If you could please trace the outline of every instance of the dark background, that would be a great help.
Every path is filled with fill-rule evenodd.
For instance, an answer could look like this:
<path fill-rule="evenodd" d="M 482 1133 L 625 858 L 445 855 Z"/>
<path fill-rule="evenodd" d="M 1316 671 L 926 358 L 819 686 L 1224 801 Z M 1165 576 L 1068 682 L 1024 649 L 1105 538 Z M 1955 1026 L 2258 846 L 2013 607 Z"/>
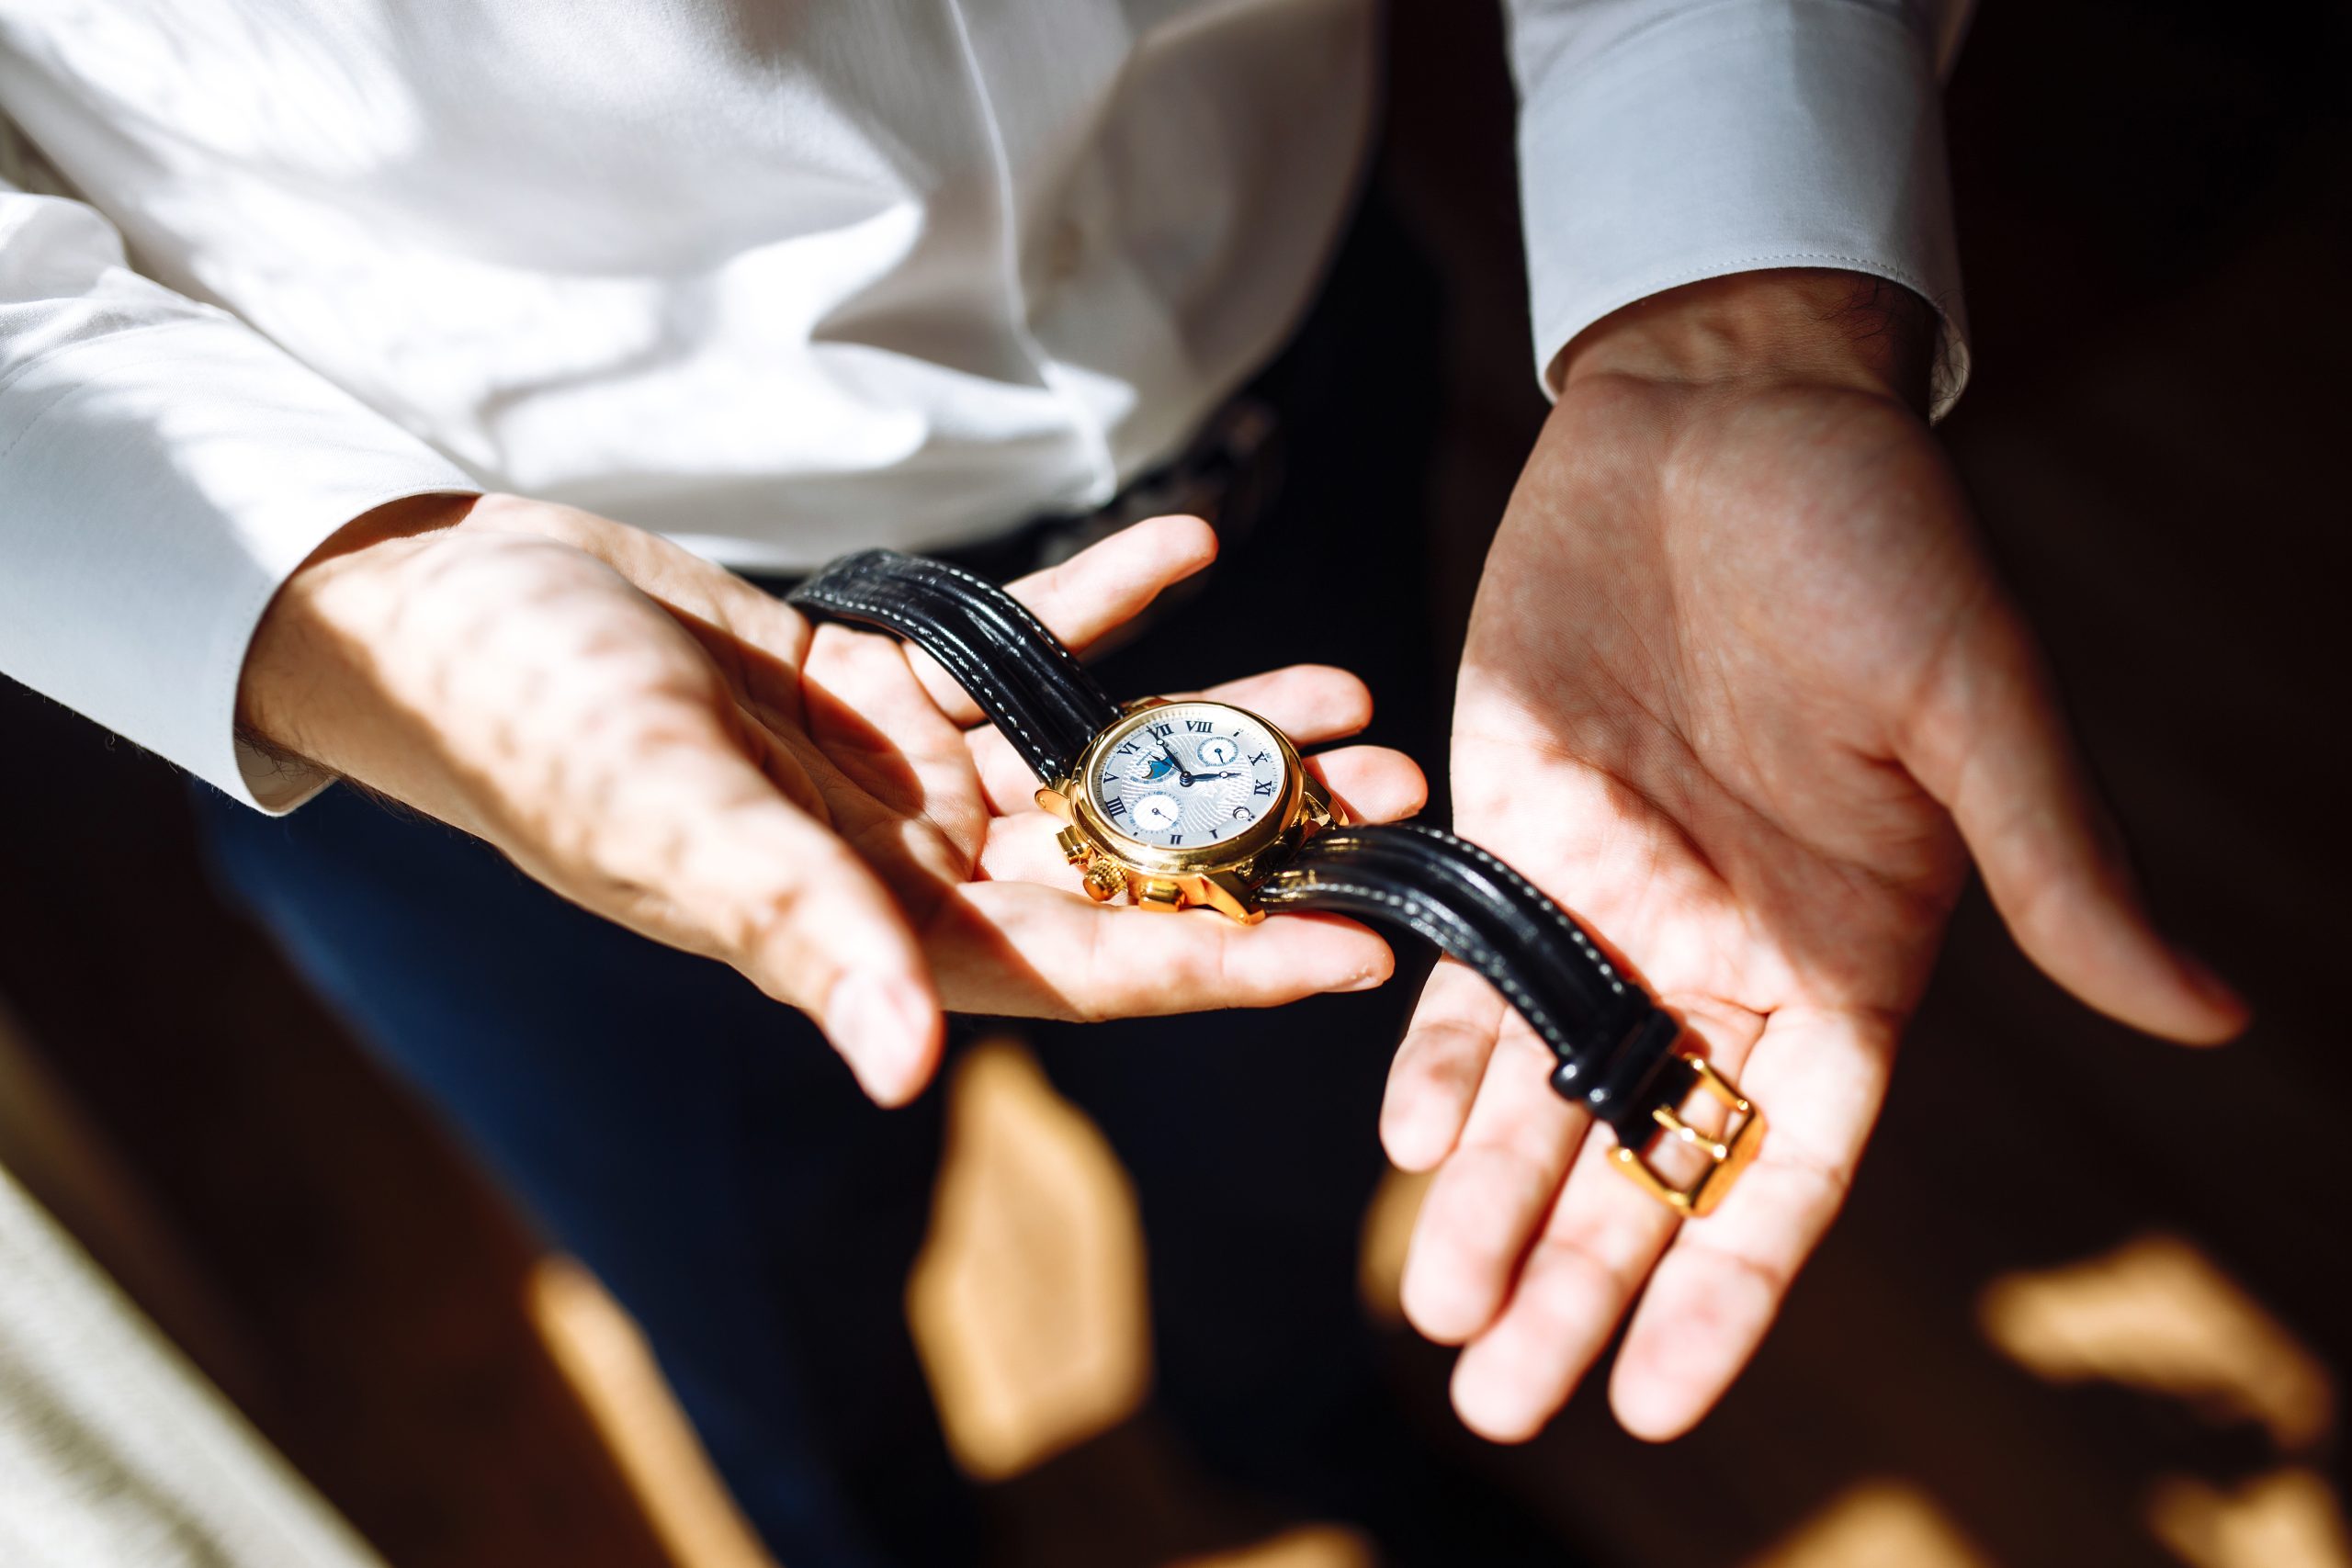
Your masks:
<path fill-rule="evenodd" d="M 2352 1351 L 2339 1129 L 2352 1081 L 2343 1010 L 2346 673 L 2345 431 L 2352 222 L 2346 11 L 1999 0 L 1984 7 L 1950 88 L 1950 128 L 1977 369 L 1945 432 L 2000 558 L 2038 623 L 2161 914 L 2256 1000 L 2253 1032 L 2215 1055 L 2154 1045 L 2075 1006 L 2020 958 L 1979 896 L 1964 903 L 1854 1199 L 1749 1376 L 1696 1436 L 1657 1450 L 1616 1433 L 1593 1385 L 1538 1443 L 1482 1457 L 1600 1557 L 1655 1564 L 1734 1562 L 1781 1540 L 1859 1483 L 1900 1479 L 1996 1562 L 2171 1563 L 2148 1518 L 2168 1477 L 2238 1493 L 2290 1468 L 2340 1469 L 2336 1429 L 2292 1444 L 2216 1405 L 2105 1383 L 2051 1383 L 1997 1352 L 1979 1325 L 1983 1293 L 2002 1278 L 2082 1264 L 2145 1236 L 2179 1237 L 2329 1369 Z M 168 768 L 44 701 L 0 682 L 0 989 L 158 1222 L 107 1262 L 283 1448 L 399 1566 L 659 1563 L 659 1551 L 516 1304 L 533 1248 L 409 1100 L 353 1050 L 254 933 L 211 903 L 196 870 L 181 784 Z M 1491 6 L 1448 1 L 1396 7 L 1386 192 L 1447 279 L 1450 344 L 1442 459 L 1430 506 L 1448 563 L 1437 589 L 1458 626 L 1483 547 L 1543 413 L 1529 360 L 1500 39 Z M 1440 1424 L 1445 1357 L 1397 1336 L 1397 1371 Z M 1150 1560 L 1098 1540 L 1078 1561 Z"/>

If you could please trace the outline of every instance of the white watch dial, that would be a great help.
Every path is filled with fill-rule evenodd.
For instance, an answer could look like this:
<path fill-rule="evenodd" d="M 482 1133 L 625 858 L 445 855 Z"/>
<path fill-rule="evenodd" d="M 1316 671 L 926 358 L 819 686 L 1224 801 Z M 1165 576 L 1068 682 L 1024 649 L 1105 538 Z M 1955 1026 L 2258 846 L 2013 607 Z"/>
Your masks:
<path fill-rule="evenodd" d="M 1228 840 L 1264 818 L 1283 799 L 1286 768 L 1282 744 L 1261 721 L 1219 703 L 1176 703 L 1147 710 L 1103 753 L 1089 785 L 1096 807 L 1117 831 L 1144 843 L 1161 848 L 1197 848 Z"/>

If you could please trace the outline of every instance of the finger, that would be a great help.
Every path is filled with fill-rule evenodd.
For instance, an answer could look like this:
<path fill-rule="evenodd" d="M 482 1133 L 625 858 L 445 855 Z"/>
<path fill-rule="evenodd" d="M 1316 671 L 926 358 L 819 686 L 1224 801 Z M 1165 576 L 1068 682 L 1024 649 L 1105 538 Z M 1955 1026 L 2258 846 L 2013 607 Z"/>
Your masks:
<path fill-rule="evenodd" d="M 1418 813 L 1428 802 L 1428 781 L 1418 764 L 1403 752 L 1384 747 L 1359 745 L 1322 753 L 1304 761 L 1308 772 L 1323 781 L 1353 822 L 1384 823 L 1400 821 Z"/>
<path fill-rule="evenodd" d="M 1294 665 L 1225 683 L 1198 694 L 1158 694 L 1180 700 L 1193 694 L 1241 707 L 1264 717 L 1300 746 L 1321 744 L 1360 732 L 1370 721 L 1373 702 L 1367 686 L 1355 675 L 1330 666 Z M 967 731 L 972 755 L 993 808 L 1002 813 L 1030 808 L 1039 782 L 1008 740 L 992 726 Z"/>
<path fill-rule="evenodd" d="M 1196 517 L 1171 515 L 1140 521 L 1056 566 L 1017 580 L 1006 587 L 1063 643 L 1078 653 L 1140 613 L 1162 590 L 1210 565 L 1217 551 L 1217 536 L 1206 523 Z M 910 648 L 908 658 L 942 711 L 967 727 L 980 722 L 984 715 L 961 686 L 929 656 Z"/>
<path fill-rule="evenodd" d="M 1984 874 L 1990 895 L 2021 947 L 2051 976 L 2090 1005 L 2142 1030 L 2187 1043 L 2214 1043 L 2238 1033 L 2249 1018 L 2245 1002 L 2200 962 L 2165 942 L 2140 899 L 2114 826 L 2096 795 L 2030 637 L 2012 608 L 1996 602 L 1955 634 L 1897 747 L 1901 759 L 1926 789 L 1950 810 Z"/>
<path fill-rule="evenodd" d="M 1355 819 L 1367 822 L 1394 821 L 1414 814 L 1426 802 L 1427 784 L 1418 765 L 1401 752 L 1380 747 L 1360 746 L 1342 749 L 1307 761 L 1307 766 L 1345 802 Z M 1026 881 L 1061 888 L 1075 887 L 1075 875 L 1057 840 L 1062 820 L 1035 807 L 991 819 L 981 863 L 985 874 L 992 880 Z"/>
<path fill-rule="evenodd" d="M 1369 989 L 1385 981 L 1394 966 L 1385 943 L 1363 926 L 1329 915 L 1281 915 L 1249 927 L 1209 910 L 1170 912 L 1093 903 L 1081 895 L 1014 880 L 962 885 L 925 933 L 943 993 L 956 1010 L 1080 1020 L 1162 1015 L 1227 1007 L 1272 1007 L 1319 993 Z"/>
<path fill-rule="evenodd" d="M 1507 1013 L 1458 1145 L 1439 1167 L 1423 1201 L 1408 1250 L 1399 1292 L 1406 1316 L 1422 1334 L 1441 1343 L 1463 1343 L 1485 1329 L 1500 1311 L 1520 1261 L 1553 1201 L 1590 1118 L 1548 1088 L 1553 1055 L 1514 1013 Z"/>
<path fill-rule="evenodd" d="M 1406 1171 L 1431 1170 L 1454 1149 L 1497 1041 L 1507 1005 L 1499 992 L 1467 967 L 1448 957 L 1434 967 L 1390 1069 L 1381 1115 L 1380 1136 L 1392 1162 Z"/>
<path fill-rule="evenodd" d="M 1706 1219 L 1682 1226 L 1649 1280 L 1611 1379 L 1612 1404 L 1626 1430 L 1649 1440 L 1666 1440 L 1690 1430 L 1716 1402 L 1752 1356 L 1804 1264 L 1841 1205 L 1883 1101 L 1894 1052 L 1896 1021 L 1878 1015 L 1787 1008 L 1776 1013 L 1739 1073 L 1743 1089 L 1771 1117 L 1756 1158 L 1719 1209 Z"/>
<path fill-rule="evenodd" d="M 1451 1382 L 1451 1400 L 1466 1427 L 1494 1442 L 1520 1442 L 1534 1437 L 1567 1400 L 1600 1355 L 1665 1244 L 1673 1218 L 1608 1168 L 1614 1139 L 1603 1133 L 1586 1138 L 1549 1223 L 1525 1257 L 1506 1305 L 1457 1359 Z M 1597 1207 L 1643 1205 L 1653 1212 L 1619 1213 L 1601 1219 L 1587 1212 L 1564 1224 L 1557 1217 L 1572 1196 L 1597 1195 Z"/>
<path fill-rule="evenodd" d="M 1453 1400 L 1466 1427 L 1496 1441 L 1519 1441 L 1532 1437 L 1566 1401 L 1603 1349 L 1679 1227 L 1679 1216 L 1613 1169 L 1614 1134 L 1600 1131 L 1587 1139 L 1500 1312 L 1458 1359 L 1453 1381 Z M 1758 1033 L 1762 1021 L 1751 1012 L 1703 1005 L 1677 1009 L 1724 1071 L 1736 1074 Z"/>
<path fill-rule="evenodd" d="M 774 740 L 747 721 L 729 734 L 720 715 L 682 702 L 629 728 L 626 766 L 580 775 L 589 797 L 553 866 L 533 867 L 534 852 L 502 844 L 528 868 L 592 908 L 618 914 L 651 895 L 684 943 L 729 963 L 773 997 L 810 1012 L 874 1098 L 888 1105 L 911 1098 L 931 1075 L 944 1038 L 944 1021 L 922 952 L 893 899 L 865 864 L 831 831 L 787 801 L 775 781 L 744 753 L 747 746 L 780 770 L 791 764 L 772 754 Z"/>
<path fill-rule="evenodd" d="M 1317 745 L 1358 734 L 1371 722 L 1374 703 L 1368 685 L 1352 672 L 1329 665 L 1295 664 L 1220 683 L 1196 694 L 1202 697 L 1248 710 L 1272 722 L 1299 746 Z"/>
<path fill-rule="evenodd" d="M 985 843 L 989 812 L 971 784 L 971 760 L 964 731 L 943 716 L 910 668 L 899 644 L 831 624 L 819 628 L 808 653 L 801 703 L 805 730 L 829 764 L 898 818 L 925 818 L 944 832 L 969 866 Z"/>

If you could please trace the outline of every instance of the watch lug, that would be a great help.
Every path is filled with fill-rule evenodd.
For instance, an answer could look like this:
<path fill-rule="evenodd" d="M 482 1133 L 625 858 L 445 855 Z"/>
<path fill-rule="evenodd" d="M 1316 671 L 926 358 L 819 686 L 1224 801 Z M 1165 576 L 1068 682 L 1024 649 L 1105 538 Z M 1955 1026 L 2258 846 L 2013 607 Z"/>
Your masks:
<path fill-rule="evenodd" d="M 1043 785 L 1035 792 L 1034 800 L 1036 806 L 1066 823 L 1073 821 L 1073 810 L 1069 798 L 1061 789 L 1052 785 Z"/>
<path fill-rule="evenodd" d="M 1312 773 L 1303 773 L 1299 818 L 1310 833 L 1332 827 L 1349 825 L 1350 819 L 1344 808 L 1339 805 L 1326 785 Z"/>
<path fill-rule="evenodd" d="M 1220 871 L 1204 874 L 1198 878 L 1199 886 L 1195 901 L 1245 925 L 1257 923 L 1264 919 L 1264 910 L 1256 908 L 1249 883 L 1236 871 Z"/>
<path fill-rule="evenodd" d="M 1184 906 L 1184 889 L 1173 879 L 1146 876 L 1135 887 L 1137 906 L 1148 908 L 1178 909 Z"/>

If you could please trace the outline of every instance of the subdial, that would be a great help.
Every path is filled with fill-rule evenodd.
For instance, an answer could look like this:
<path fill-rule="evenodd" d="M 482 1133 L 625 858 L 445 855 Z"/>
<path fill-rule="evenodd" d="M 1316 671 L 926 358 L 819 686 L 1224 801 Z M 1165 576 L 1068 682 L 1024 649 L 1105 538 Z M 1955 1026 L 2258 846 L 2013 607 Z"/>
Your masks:
<path fill-rule="evenodd" d="M 1163 793 L 1154 793 L 1138 796 L 1132 804 L 1131 810 L 1133 818 L 1138 826 L 1156 831 L 1172 828 L 1181 818 L 1182 808 L 1180 803 L 1173 795 Z"/>
<path fill-rule="evenodd" d="M 1223 737 L 1212 737 L 1202 741 L 1198 749 L 1200 762 L 1206 768 L 1219 768 L 1235 761 L 1238 753 L 1234 741 Z"/>

